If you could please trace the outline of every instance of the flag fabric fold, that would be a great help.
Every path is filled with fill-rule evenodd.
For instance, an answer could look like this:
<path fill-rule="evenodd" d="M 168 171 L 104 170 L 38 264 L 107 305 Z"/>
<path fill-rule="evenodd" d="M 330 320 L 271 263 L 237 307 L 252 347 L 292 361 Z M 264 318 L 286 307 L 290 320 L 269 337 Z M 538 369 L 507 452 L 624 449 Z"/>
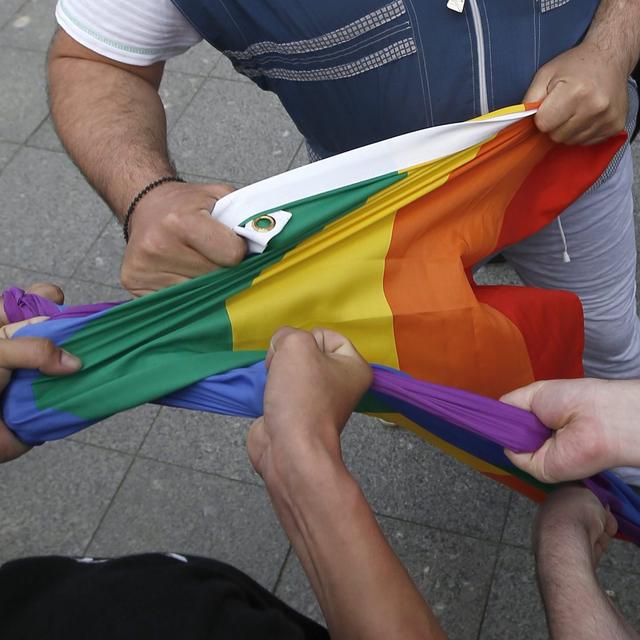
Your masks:
<path fill-rule="evenodd" d="M 344 333 L 375 368 L 374 385 L 358 409 L 394 420 L 489 476 L 539 500 L 550 489 L 512 467 L 501 448 L 527 451 L 543 442 L 549 432 L 531 415 L 496 401 L 503 393 L 538 379 L 582 376 L 583 326 L 581 304 L 574 294 L 521 287 L 479 286 L 473 281 L 472 268 L 495 252 L 542 229 L 595 182 L 625 140 L 624 134 L 588 148 L 557 145 L 533 126 L 533 109 L 520 105 L 468 122 L 415 132 L 302 167 L 230 194 L 218 202 L 212 215 L 231 228 L 251 228 L 252 238 L 269 231 L 269 237 L 241 265 L 217 271 L 132 301 L 70 307 L 52 305 L 14 288 L 3 294 L 4 309 L 11 321 L 46 314 L 52 319 L 20 330 L 19 335 L 47 336 L 83 360 L 81 372 L 59 379 L 24 370 L 16 372 L 2 399 L 4 421 L 23 441 L 32 444 L 66 436 L 113 414 L 147 402 L 250 417 L 261 415 L 265 375 L 263 360 L 272 333 L 285 323 L 306 330 L 320 325 Z M 600 498 L 615 508 L 624 536 L 640 541 L 640 507 L 632 490 L 611 473 L 587 481 Z"/>

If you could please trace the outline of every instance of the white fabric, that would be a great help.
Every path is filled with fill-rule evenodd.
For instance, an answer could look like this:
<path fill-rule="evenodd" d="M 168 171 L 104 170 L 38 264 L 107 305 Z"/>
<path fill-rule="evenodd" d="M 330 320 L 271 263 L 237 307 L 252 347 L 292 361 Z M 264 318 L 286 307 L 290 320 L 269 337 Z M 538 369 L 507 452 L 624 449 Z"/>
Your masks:
<path fill-rule="evenodd" d="M 215 203 L 212 214 L 218 221 L 232 229 L 242 221 L 264 211 L 281 208 L 288 203 L 409 168 L 445 157 L 484 142 L 518 120 L 533 116 L 537 109 L 533 109 L 462 122 L 443 125 L 412 132 L 355 149 L 271 177 L 227 194 Z"/>
<path fill-rule="evenodd" d="M 247 222 L 244 226 L 236 226 L 232 228 L 234 232 L 246 240 L 248 253 L 253 254 L 260 254 L 264 252 L 272 238 L 278 235 L 284 228 L 291 218 L 292 214 L 286 211 L 282 210 L 268 213 L 275 223 L 272 229 L 268 230 L 254 228 L 252 221 Z"/>
<path fill-rule="evenodd" d="M 117 61 L 138 66 L 147 66 L 182 53 L 202 40 L 201 36 L 173 4 L 170 0 L 58 0 L 56 8 L 56 18 L 60 27 L 75 40 L 96 53 Z"/>

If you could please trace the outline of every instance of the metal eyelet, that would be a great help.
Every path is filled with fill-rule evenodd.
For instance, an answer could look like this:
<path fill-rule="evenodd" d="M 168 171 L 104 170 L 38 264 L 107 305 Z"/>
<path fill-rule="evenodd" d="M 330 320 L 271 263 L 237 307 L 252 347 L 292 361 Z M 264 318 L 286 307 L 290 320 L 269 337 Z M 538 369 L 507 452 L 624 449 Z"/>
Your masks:
<path fill-rule="evenodd" d="M 270 215 L 265 214 L 260 216 L 256 218 L 251 221 L 251 225 L 254 230 L 258 232 L 265 233 L 271 231 L 275 227 L 277 223 L 274 217 Z"/>

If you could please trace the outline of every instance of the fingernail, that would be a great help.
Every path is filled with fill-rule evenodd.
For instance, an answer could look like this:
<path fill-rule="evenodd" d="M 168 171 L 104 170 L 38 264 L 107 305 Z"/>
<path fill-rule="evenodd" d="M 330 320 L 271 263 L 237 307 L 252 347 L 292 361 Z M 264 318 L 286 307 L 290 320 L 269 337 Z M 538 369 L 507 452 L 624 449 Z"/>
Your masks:
<path fill-rule="evenodd" d="M 64 350 L 61 350 L 61 354 L 60 361 L 63 366 L 70 369 L 81 369 L 82 363 L 80 359 Z"/>

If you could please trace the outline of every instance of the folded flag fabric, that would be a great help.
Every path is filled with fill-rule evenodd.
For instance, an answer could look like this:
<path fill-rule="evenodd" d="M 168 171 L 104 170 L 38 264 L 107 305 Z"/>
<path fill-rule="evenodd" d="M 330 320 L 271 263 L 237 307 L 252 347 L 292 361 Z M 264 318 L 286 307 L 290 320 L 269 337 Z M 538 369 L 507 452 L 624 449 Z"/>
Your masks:
<path fill-rule="evenodd" d="M 524 451 L 534 430 L 539 443 L 547 432 L 528 415 L 490 399 L 536 379 L 581 376 L 582 314 L 579 300 L 571 293 L 502 286 L 477 286 L 471 269 L 488 256 L 544 227 L 594 183 L 625 140 L 624 134 L 589 148 L 556 145 L 534 128 L 533 109 L 521 104 L 472 121 L 415 132 L 315 163 L 236 191 L 218 202 L 212 215 L 247 239 L 252 254 L 237 267 L 219 270 L 168 289 L 126 303 L 48 310 L 51 320 L 22 329 L 20 335 L 46 335 L 83 359 L 83 369 L 71 377 L 51 378 L 32 371 L 17 371 L 3 396 L 3 417 L 24 442 L 36 443 L 65 436 L 117 412 L 150 401 L 189 408 L 245 416 L 260 416 L 265 373 L 262 361 L 272 333 L 284 323 L 301 328 L 328 327 L 348 336 L 368 361 L 376 364 L 376 383 L 359 408 L 404 425 L 480 471 L 539 500 L 548 489 L 513 468 L 501 451 L 505 443 Z M 632 491 L 610 473 L 587 482 L 616 509 L 625 534 L 636 539 L 640 510 Z M 14 289 L 4 293 L 4 306 L 11 319 L 40 314 L 43 302 Z"/>

